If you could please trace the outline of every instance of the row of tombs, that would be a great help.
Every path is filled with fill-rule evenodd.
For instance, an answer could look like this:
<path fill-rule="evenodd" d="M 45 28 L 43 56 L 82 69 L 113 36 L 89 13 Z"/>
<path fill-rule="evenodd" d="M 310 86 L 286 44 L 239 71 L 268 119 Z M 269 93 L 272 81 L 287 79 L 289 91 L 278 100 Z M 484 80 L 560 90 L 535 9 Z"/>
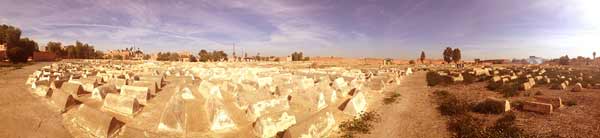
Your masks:
<path fill-rule="evenodd" d="M 41 97 L 63 113 L 64 122 L 89 137 L 136 137 L 136 135 L 128 135 L 128 131 L 143 130 L 143 137 L 149 137 L 148 134 L 176 136 L 211 133 L 216 135 L 246 131 L 251 133 L 248 137 L 326 137 L 335 129 L 340 120 L 359 117 L 366 111 L 374 96 L 389 91 L 393 91 L 400 83 L 403 77 L 412 73 L 412 69 L 367 69 L 363 70 L 339 68 L 309 69 L 288 69 L 272 65 L 238 65 L 231 63 L 188 63 L 148 62 L 130 62 L 124 63 L 99 60 L 86 60 L 67 63 L 55 63 L 35 71 L 25 83 L 31 86 L 32 93 Z"/>

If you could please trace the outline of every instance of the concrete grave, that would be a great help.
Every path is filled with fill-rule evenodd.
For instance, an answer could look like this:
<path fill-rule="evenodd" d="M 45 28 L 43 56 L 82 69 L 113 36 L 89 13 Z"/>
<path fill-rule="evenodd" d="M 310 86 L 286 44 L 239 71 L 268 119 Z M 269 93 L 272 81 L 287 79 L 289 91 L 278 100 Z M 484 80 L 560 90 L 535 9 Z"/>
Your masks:
<path fill-rule="evenodd" d="M 150 96 L 150 92 L 149 88 L 145 87 L 134 86 L 124 85 L 126 86 L 122 86 L 120 93 L 121 96 L 125 96 L 130 97 L 137 99 L 138 102 L 143 105 L 146 105 L 151 95 Z"/>
<path fill-rule="evenodd" d="M 523 110 L 528 111 L 536 112 L 540 113 L 549 114 L 553 112 L 553 106 L 550 104 L 546 103 L 534 102 L 528 101 L 523 103 Z"/>
<path fill-rule="evenodd" d="M 127 116 L 132 117 L 138 112 L 142 109 L 142 105 L 138 102 L 136 98 L 126 96 L 122 96 L 115 94 L 111 93 L 107 93 L 107 94 L 103 102 L 102 109 L 103 110 Z"/>
<path fill-rule="evenodd" d="M 76 115 L 71 121 L 82 130 L 87 133 L 94 137 L 105 138 L 109 138 L 116 137 L 121 130 L 124 125 L 124 123 L 109 115 L 98 110 L 92 108 L 82 104 L 74 114 Z"/>
<path fill-rule="evenodd" d="M 75 105 L 79 103 L 78 102 L 71 94 L 62 92 L 53 92 L 51 97 L 50 99 L 52 103 L 58 107 L 60 111 L 64 112 L 68 110 L 70 107 Z"/>
<path fill-rule="evenodd" d="M 118 94 L 120 90 L 115 86 L 117 85 L 111 84 L 106 84 L 95 88 L 94 89 L 92 92 L 91 98 L 94 99 L 99 100 L 103 100 L 109 92 L 110 93 Z"/>

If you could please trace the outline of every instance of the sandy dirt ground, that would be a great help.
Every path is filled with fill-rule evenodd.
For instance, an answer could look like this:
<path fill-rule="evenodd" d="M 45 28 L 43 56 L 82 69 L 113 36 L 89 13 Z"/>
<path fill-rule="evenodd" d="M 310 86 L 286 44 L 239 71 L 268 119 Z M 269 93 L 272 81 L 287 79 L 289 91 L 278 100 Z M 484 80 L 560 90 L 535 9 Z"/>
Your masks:
<path fill-rule="evenodd" d="M 50 109 L 46 104 L 39 104 L 47 101 L 41 97 L 37 97 L 28 91 L 25 81 L 31 73 L 43 66 L 51 64 L 43 62 L 32 65 L 26 66 L 21 69 L 0 72 L 0 137 L 7 138 L 28 138 L 32 137 L 39 138 L 49 137 L 64 138 L 71 137 L 70 133 L 65 128 L 61 123 L 62 117 L 59 111 Z"/>
<path fill-rule="evenodd" d="M 21 69 L 0 72 L 0 119 L 0 137 L 49 137 L 53 138 L 86 137 L 77 129 L 73 129 L 63 118 L 69 120 L 72 110 L 62 114 L 51 106 L 48 99 L 36 96 L 29 91 L 25 82 L 28 76 L 37 69 L 51 63 L 37 63 L 33 65 L 26 66 Z M 418 72 L 412 76 L 406 77 L 396 90 L 402 95 L 397 103 L 386 105 L 382 104 L 380 99 L 371 99 L 378 102 L 371 102 L 370 108 L 379 113 L 382 121 L 376 124 L 370 135 L 362 135 L 358 137 L 373 137 L 377 138 L 384 137 L 415 138 L 440 138 L 449 137 L 446 127 L 446 121 L 437 111 L 429 96 L 429 89 L 426 85 L 424 72 Z M 143 110 L 132 119 L 116 115 L 120 119 L 125 121 L 126 123 L 119 137 L 178 137 L 182 135 L 170 135 L 163 133 L 155 133 L 160 118 L 160 114 L 164 108 L 164 104 L 174 93 L 179 85 L 166 85 L 161 91 Z M 188 112 L 187 123 L 191 127 L 187 128 L 190 133 L 184 134 L 185 137 L 252 137 L 250 130 L 251 123 L 241 123 L 236 133 L 225 133 L 221 134 L 209 133 L 194 133 L 206 131 L 208 126 L 201 125 L 208 119 L 206 115 L 200 114 L 200 110 L 193 110 L 203 103 L 186 103 L 186 109 L 195 112 Z M 177 78 L 169 78 L 165 81 L 171 84 L 180 84 L 185 79 Z M 83 102 L 95 108 L 99 108 L 100 102 Z"/>
<path fill-rule="evenodd" d="M 402 138 L 441 138 L 450 137 L 450 135 L 447 131 L 446 121 L 435 108 L 436 107 L 431 101 L 425 79 L 425 72 L 418 72 L 404 79 L 398 90 L 401 96 L 397 103 L 376 107 L 375 111 L 381 115 L 381 121 L 375 125 L 372 130 L 371 134 L 358 136 L 360 137 L 379 138 L 387 137 Z"/>

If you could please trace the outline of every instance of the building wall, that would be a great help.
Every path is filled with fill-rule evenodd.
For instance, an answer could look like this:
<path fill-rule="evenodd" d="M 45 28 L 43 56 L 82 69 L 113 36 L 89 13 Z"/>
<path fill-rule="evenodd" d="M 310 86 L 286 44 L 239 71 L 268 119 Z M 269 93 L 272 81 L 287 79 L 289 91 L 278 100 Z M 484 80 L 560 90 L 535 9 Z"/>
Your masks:
<path fill-rule="evenodd" d="M 33 60 L 36 61 L 55 61 L 56 59 L 56 55 L 54 53 L 50 52 L 34 52 L 33 55 Z"/>

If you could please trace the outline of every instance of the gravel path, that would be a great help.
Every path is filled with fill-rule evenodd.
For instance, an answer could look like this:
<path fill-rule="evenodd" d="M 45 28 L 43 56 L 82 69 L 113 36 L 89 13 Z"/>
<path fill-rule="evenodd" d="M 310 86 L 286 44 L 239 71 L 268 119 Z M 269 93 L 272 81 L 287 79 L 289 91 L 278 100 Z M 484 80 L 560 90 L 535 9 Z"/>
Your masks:
<path fill-rule="evenodd" d="M 405 78 L 399 87 L 398 91 L 401 95 L 398 102 L 393 104 L 381 106 L 375 109 L 381 116 L 381 122 L 377 123 L 372 130 L 371 134 L 358 136 L 360 137 L 377 138 L 389 137 L 404 138 L 441 138 L 450 137 L 450 134 L 447 132 L 446 121 L 435 108 L 436 107 L 429 95 L 428 89 L 426 85 L 425 76 L 425 72 L 418 72 L 413 75 Z"/>
<path fill-rule="evenodd" d="M 27 138 L 32 137 L 40 138 L 49 137 L 65 138 L 72 137 L 62 124 L 62 117 L 60 112 L 48 108 L 46 104 L 40 104 L 48 101 L 43 98 L 34 96 L 27 88 L 29 87 L 25 85 L 26 78 L 35 71 L 35 70 L 52 63 L 42 62 L 32 65 L 26 66 L 21 69 L 6 71 L 1 71 L 0 76 L 0 137 L 6 138 L 27 137 Z"/>

